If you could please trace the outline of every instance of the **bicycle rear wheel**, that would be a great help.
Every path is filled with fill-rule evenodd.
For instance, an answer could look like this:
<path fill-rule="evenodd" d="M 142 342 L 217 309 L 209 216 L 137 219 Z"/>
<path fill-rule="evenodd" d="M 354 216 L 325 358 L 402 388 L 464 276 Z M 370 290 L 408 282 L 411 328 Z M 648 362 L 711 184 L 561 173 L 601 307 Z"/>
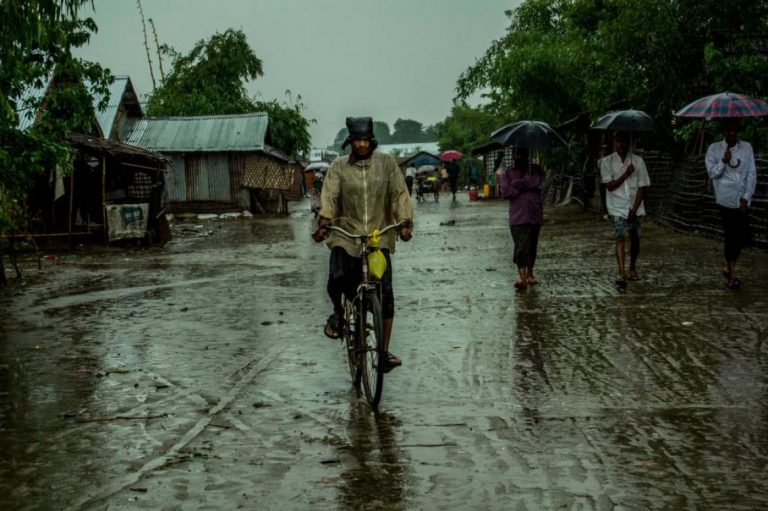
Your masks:
<path fill-rule="evenodd" d="M 355 309 L 350 301 L 344 299 L 344 327 L 343 329 L 344 345 L 353 386 L 359 390 L 362 378 L 362 365 L 360 359 L 360 351 L 357 346 L 356 340 L 359 329 L 357 317 Z"/>
<path fill-rule="evenodd" d="M 362 377 L 364 392 L 369 403 L 373 408 L 377 407 L 382 395 L 384 373 L 382 363 L 384 353 L 383 324 L 382 309 L 378 296 L 371 292 L 367 292 L 358 306 L 359 316 L 358 331 L 361 344 L 360 359 L 362 370 Z"/>

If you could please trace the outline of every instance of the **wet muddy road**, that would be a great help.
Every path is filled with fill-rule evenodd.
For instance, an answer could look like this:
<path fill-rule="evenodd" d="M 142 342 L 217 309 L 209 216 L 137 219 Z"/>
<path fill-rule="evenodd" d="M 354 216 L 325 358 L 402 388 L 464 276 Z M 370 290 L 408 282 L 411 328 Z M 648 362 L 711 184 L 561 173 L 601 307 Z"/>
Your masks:
<path fill-rule="evenodd" d="M 741 291 L 725 290 L 719 274 L 720 242 L 683 235 L 646 223 L 639 270 L 644 278 L 621 295 L 612 286 L 615 270 L 608 222 L 574 209 L 549 209 L 537 266 L 541 285 L 516 294 L 504 202 L 469 202 L 462 196 L 460 202 L 418 205 L 416 236 L 394 256 L 397 304 L 393 348 L 405 365 L 386 376 L 381 412 L 376 415 L 351 391 L 341 346 L 320 333 L 329 308 L 324 289 L 328 250 L 310 241 L 311 219 L 303 206 L 289 218 L 210 222 L 211 236 L 177 239 L 165 249 L 116 252 L 44 263 L 42 272 L 27 268 L 27 285 L 13 287 L 0 297 L 0 495 L 3 509 L 503 509 L 528 510 L 765 509 L 768 502 L 768 255 L 752 249 L 743 256 Z"/>

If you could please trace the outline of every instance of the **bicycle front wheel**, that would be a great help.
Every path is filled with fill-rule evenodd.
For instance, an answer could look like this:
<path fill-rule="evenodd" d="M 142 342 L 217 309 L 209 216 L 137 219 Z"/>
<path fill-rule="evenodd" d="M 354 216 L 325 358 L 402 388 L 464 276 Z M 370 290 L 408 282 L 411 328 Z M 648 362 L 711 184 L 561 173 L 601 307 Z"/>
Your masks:
<path fill-rule="evenodd" d="M 361 351 L 358 346 L 357 339 L 357 333 L 359 330 L 359 323 L 354 307 L 351 302 L 345 299 L 344 314 L 344 327 L 343 331 L 344 341 L 344 345 L 347 355 L 347 359 L 353 386 L 359 391 L 362 378 L 362 364 L 360 358 Z"/>
<path fill-rule="evenodd" d="M 364 392 L 369 403 L 373 408 L 377 407 L 382 395 L 384 373 L 382 363 L 384 355 L 383 322 L 382 310 L 379 298 L 374 294 L 369 292 L 364 295 L 359 305 L 358 331 L 360 339 L 362 375 Z"/>

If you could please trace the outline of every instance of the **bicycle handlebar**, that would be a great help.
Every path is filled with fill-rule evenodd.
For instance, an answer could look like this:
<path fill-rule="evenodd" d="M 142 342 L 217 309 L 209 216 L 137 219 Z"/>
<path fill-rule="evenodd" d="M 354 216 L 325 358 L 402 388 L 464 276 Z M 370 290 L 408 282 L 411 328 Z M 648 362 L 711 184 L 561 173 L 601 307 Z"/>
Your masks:
<path fill-rule="evenodd" d="M 339 232 L 351 239 L 361 239 L 371 237 L 371 234 L 353 234 L 340 227 L 329 224 L 325 224 L 320 227 Z M 389 225 L 379 231 L 379 235 L 382 235 L 391 229 L 400 228 L 407 222 L 403 221 L 398 223 Z"/>

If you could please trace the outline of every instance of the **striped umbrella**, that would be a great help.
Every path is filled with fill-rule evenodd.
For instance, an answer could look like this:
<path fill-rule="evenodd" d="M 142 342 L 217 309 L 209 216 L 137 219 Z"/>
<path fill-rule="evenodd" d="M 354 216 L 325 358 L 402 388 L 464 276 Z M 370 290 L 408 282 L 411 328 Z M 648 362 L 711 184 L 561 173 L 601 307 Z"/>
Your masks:
<path fill-rule="evenodd" d="M 768 115 L 768 103 L 761 99 L 730 92 L 723 92 L 698 99 L 684 107 L 674 114 L 678 117 L 703 118 L 707 120 L 723 118 L 756 117 Z"/>

